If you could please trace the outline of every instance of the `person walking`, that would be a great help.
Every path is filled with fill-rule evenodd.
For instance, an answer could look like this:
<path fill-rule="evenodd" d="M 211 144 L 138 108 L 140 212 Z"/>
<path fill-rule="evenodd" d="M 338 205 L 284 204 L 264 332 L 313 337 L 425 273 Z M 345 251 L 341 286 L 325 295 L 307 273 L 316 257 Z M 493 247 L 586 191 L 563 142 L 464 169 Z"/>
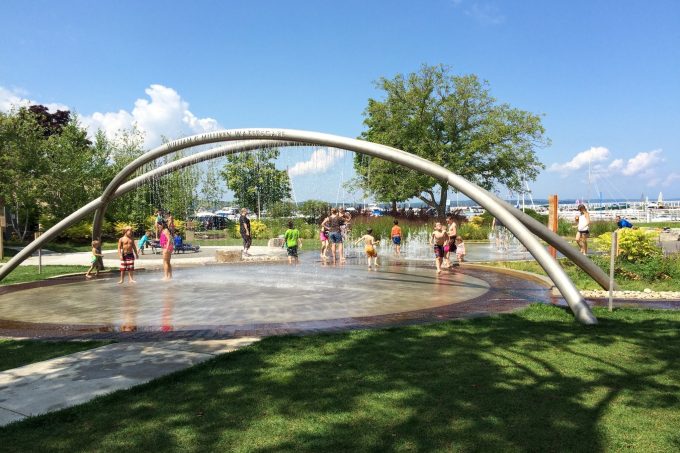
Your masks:
<path fill-rule="evenodd" d="M 250 219 L 247 217 L 248 213 L 248 208 L 241 208 L 241 214 L 239 218 L 240 234 L 242 238 L 243 244 L 243 250 L 242 254 L 245 256 L 251 256 L 249 253 L 249 249 L 252 244 L 252 233 Z"/>
<path fill-rule="evenodd" d="M 580 204 L 578 207 L 579 214 L 576 215 L 575 220 L 577 224 L 576 242 L 579 246 L 580 250 L 582 254 L 586 255 L 588 251 L 588 246 L 587 242 L 590 234 L 589 228 L 590 222 L 590 216 L 584 204 Z"/>
<path fill-rule="evenodd" d="M 435 263 L 437 274 L 441 274 L 442 262 L 445 255 L 444 247 L 448 241 L 448 236 L 447 232 L 443 230 L 441 222 L 436 222 L 434 230 L 430 237 L 429 243 L 433 248 L 435 256 Z"/>
<path fill-rule="evenodd" d="M 300 239 L 300 233 L 298 229 L 294 227 L 294 223 L 290 220 L 288 223 L 288 228 L 284 235 L 284 240 L 286 245 L 289 264 L 299 264 L 298 248 L 302 246 L 302 239 Z"/>
<path fill-rule="evenodd" d="M 99 269 L 97 263 L 98 257 L 104 256 L 99 252 L 100 242 L 96 240 L 91 242 L 92 248 L 92 254 L 90 262 L 92 264 L 84 276 L 88 279 L 91 279 L 92 277 L 90 274 L 94 269 L 95 273 L 95 278 L 98 277 Z"/>
<path fill-rule="evenodd" d="M 320 254 L 321 259 L 325 261 L 328 257 L 327 256 L 327 251 L 329 247 L 329 238 L 328 236 L 329 232 L 322 226 L 320 226 L 319 233 L 319 239 L 321 243 L 321 247 Z"/>
<path fill-rule="evenodd" d="M 374 269 L 375 267 L 376 271 L 378 266 L 377 261 L 378 255 L 375 246 L 379 241 L 376 241 L 372 233 L 372 229 L 368 228 L 365 235 L 359 238 L 356 242 L 357 246 L 362 240 L 364 243 L 367 260 L 368 269 L 371 270 L 373 262 Z"/>

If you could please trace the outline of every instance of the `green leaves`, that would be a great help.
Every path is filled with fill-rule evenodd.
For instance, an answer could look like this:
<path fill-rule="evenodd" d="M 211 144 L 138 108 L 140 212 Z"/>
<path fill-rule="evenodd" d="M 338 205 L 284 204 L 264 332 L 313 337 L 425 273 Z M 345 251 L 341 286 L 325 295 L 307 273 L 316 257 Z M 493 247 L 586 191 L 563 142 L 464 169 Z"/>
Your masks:
<path fill-rule="evenodd" d="M 393 79 L 381 78 L 375 85 L 386 94 L 383 100 L 369 99 L 364 115 L 366 128 L 360 138 L 394 147 L 428 159 L 488 189 L 502 184 L 512 189 L 519 189 L 522 177 L 533 181 L 544 166 L 538 161 L 534 149 L 549 144 L 539 116 L 498 102 L 489 94 L 488 86 L 475 75 L 452 76 L 449 67 L 423 65 L 418 73 L 412 73 L 407 76 L 398 73 Z M 413 197 L 432 192 L 440 182 L 387 162 L 356 155 L 355 168 L 360 178 L 360 186 L 381 201 L 403 201 Z M 427 204 L 443 211 L 446 199 L 446 190 L 439 190 L 441 195 Z"/>
<path fill-rule="evenodd" d="M 226 180 L 228 188 L 233 191 L 237 203 L 242 207 L 248 207 L 252 212 L 258 209 L 258 196 L 261 209 L 267 209 L 272 207 L 274 203 L 290 197 L 291 190 L 289 177 L 287 171 L 276 169 L 274 161 L 279 155 L 278 149 L 265 149 L 256 151 L 227 156 L 227 163 L 220 174 Z"/>

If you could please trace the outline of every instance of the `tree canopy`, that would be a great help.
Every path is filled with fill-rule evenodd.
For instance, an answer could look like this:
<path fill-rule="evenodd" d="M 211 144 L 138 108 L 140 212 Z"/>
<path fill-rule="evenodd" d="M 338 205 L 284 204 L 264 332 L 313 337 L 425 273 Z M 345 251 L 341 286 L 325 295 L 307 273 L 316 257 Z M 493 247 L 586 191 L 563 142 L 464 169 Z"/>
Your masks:
<path fill-rule="evenodd" d="M 13 110 L 7 113 L 0 112 L 0 205 L 6 205 L 10 231 L 22 240 L 40 223 L 45 227 L 49 227 L 98 196 L 119 170 L 144 152 L 142 134 L 135 129 L 120 131 L 115 138 L 108 138 L 100 131 L 91 142 L 87 132 L 68 111 L 51 112 L 44 106 L 34 105 Z M 193 209 L 197 177 L 196 168 L 186 168 L 165 176 L 159 177 L 112 202 L 107 211 L 107 219 L 116 222 L 124 222 L 140 228 L 157 207 L 167 210 L 184 217 Z M 143 171 L 181 157 L 181 152 L 146 165 Z"/>
<path fill-rule="evenodd" d="M 227 163 L 220 174 L 226 181 L 228 188 L 234 192 L 235 199 L 241 207 L 246 207 L 253 211 L 258 212 L 258 196 L 261 209 L 271 208 L 275 202 L 290 198 L 291 190 L 290 180 L 287 171 L 276 169 L 274 160 L 280 155 L 278 149 L 264 149 L 251 152 L 235 154 L 227 156 Z"/>
<path fill-rule="evenodd" d="M 366 129 L 360 138 L 394 147 L 428 159 L 487 189 L 502 185 L 514 191 L 521 188 L 522 178 L 534 181 L 543 166 L 536 157 L 535 149 L 549 144 L 540 116 L 499 102 L 490 95 L 488 85 L 474 75 L 452 75 L 449 67 L 423 65 L 419 72 L 406 75 L 398 74 L 393 79 L 381 78 L 375 84 L 385 95 L 383 100 L 370 99 L 364 112 Z M 375 197 L 377 201 L 394 203 L 416 197 L 443 214 L 446 208 L 448 184 L 444 181 L 439 181 L 387 161 L 357 154 L 354 163 L 360 187 Z"/>

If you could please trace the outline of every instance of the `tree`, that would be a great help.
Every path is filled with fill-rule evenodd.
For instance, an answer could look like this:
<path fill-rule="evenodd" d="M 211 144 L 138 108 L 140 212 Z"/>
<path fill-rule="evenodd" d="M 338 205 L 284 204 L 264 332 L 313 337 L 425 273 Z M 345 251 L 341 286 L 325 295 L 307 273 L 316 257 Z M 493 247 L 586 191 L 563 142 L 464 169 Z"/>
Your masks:
<path fill-rule="evenodd" d="M 201 182 L 201 188 L 202 202 L 206 203 L 208 208 L 212 210 L 217 208 L 222 199 L 223 193 L 215 160 L 211 160 L 208 164 L 207 169 Z"/>
<path fill-rule="evenodd" d="M 407 76 L 399 74 L 392 79 L 382 78 L 376 82 L 377 87 L 385 92 L 384 100 L 370 99 L 364 112 L 366 129 L 360 138 L 394 147 L 428 159 L 489 190 L 499 184 L 514 190 L 520 189 L 522 177 L 533 181 L 544 166 L 537 159 L 535 148 L 548 145 L 539 116 L 498 102 L 489 93 L 488 84 L 479 80 L 475 75 L 452 76 L 448 67 L 423 65 L 418 73 L 412 73 Z M 443 215 L 446 208 L 448 184 L 386 161 L 357 154 L 354 163 L 361 188 L 380 201 L 398 202 L 417 197 Z"/>
<path fill-rule="evenodd" d="M 284 170 L 276 169 L 274 161 L 279 155 L 278 149 L 264 149 L 257 151 L 232 155 L 227 156 L 227 163 L 220 174 L 226 181 L 228 188 L 234 192 L 236 200 L 241 207 L 245 207 L 255 211 L 260 215 L 259 207 L 264 208 L 271 207 L 274 203 L 290 197 L 291 189 L 288 173 Z"/>
<path fill-rule="evenodd" d="M 280 201 L 272 204 L 268 213 L 270 217 L 275 218 L 287 218 L 292 217 L 297 207 L 295 203 L 291 201 Z"/>
<path fill-rule="evenodd" d="M 320 219 L 324 218 L 329 212 L 331 208 L 330 204 L 327 202 L 319 200 L 307 200 L 302 202 L 300 206 L 300 212 L 312 223 L 316 223 Z"/>
<path fill-rule="evenodd" d="M 37 221 L 39 210 L 38 201 L 40 193 L 40 179 L 46 173 L 45 162 L 42 158 L 45 143 L 43 131 L 34 117 L 21 109 L 17 111 L 13 110 L 8 113 L 0 113 L 0 195 L 9 210 L 9 226 L 20 240 L 24 239 L 31 228 Z"/>

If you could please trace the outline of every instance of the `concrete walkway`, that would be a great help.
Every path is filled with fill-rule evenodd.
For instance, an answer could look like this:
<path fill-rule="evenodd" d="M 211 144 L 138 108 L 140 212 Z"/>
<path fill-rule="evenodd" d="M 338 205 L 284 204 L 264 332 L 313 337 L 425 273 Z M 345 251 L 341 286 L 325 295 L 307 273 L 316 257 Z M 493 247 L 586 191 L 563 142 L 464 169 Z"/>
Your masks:
<path fill-rule="evenodd" d="M 242 251 L 242 246 L 204 246 L 197 252 L 190 252 L 173 254 L 172 261 L 174 265 L 190 265 L 216 263 L 216 254 L 217 250 L 230 251 Z M 89 266 L 91 252 L 77 252 L 61 253 L 46 251 L 41 257 L 42 265 L 74 265 Z M 253 246 L 250 250 L 250 256 L 244 257 L 243 261 L 257 261 L 286 258 L 286 253 L 284 249 L 261 246 Z M 162 267 L 162 255 L 154 255 L 148 248 L 145 254 L 140 256 L 136 263 L 136 267 L 141 268 Z M 105 268 L 118 269 L 120 262 L 116 250 L 103 250 Z M 38 265 L 39 259 L 35 253 L 20 265 Z"/>
<path fill-rule="evenodd" d="M 230 352 L 258 341 L 256 337 L 223 340 L 179 341 L 167 341 L 151 343 L 131 343 L 113 344 L 5 371 L 0 373 L 0 426 L 34 416 L 81 404 L 99 396 L 138 385 L 202 362 L 221 354 Z"/>

